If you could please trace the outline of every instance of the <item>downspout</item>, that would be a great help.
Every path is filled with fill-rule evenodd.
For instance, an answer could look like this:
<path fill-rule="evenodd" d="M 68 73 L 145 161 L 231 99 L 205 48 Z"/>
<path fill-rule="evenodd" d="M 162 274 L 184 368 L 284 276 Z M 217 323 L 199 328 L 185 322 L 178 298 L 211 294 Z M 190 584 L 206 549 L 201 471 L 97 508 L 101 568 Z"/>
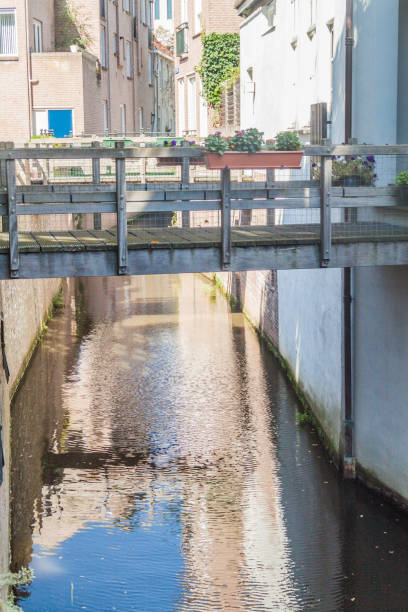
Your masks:
<path fill-rule="evenodd" d="M 26 51 L 27 73 L 28 98 L 29 108 L 28 115 L 29 137 L 29 141 L 32 136 L 32 111 L 33 107 L 32 94 L 32 69 L 31 60 L 30 39 L 28 17 L 28 0 L 25 0 L 25 19 L 26 41 Z"/>
<path fill-rule="evenodd" d="M 108 132 L 112 134 L 112 121 L 111 98 L 111 84 L 110 79 L 111 81 L 110 60 L 110 32 L 109 3 L 106 8 L 106 15 L 107 17 L 106 22 L 107 26 L 106 31 L 106 43 L 107 65 L 107 69 L 108 91 Z"/>
<path fill-rule="evenodd" d="M 344 304 L 343 308 L 344 316 L 343 322 L 344 328 L 344 399 L 345 405 L 343 441 L 344 447 L 344 458 L 343 469 L 345 478 L 352 479 L 356 476 L 353 436 L 354 432 L 354 296 L 354 270 L 348 267 L 344 269 L 343 278 L 343 296 Z M 350 143 L 352 136 L 353 85 L 353 47 L 354 43 L 353 28 L 353 0 L 346 0 L 345 75 L 345 144 Z"/>

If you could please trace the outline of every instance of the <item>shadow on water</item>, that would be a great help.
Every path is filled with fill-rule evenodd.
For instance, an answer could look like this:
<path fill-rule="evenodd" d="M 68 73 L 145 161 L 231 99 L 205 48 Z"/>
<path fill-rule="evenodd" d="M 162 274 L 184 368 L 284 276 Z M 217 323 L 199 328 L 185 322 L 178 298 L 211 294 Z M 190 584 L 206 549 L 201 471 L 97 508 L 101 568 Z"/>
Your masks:
<path fill-rule="evenodd" d="M 314 429 L 296 424 L 297 400 L 282 371 L 239 312 L 232 312 L 224 299 L 200 276 L 87 279 L 67 287 L 65 312 L 53 321 L 14 400 L 12 410 L 12 570 L 31 566 L 36 576 L 32 584 L 17 591 L 17 603 L 25 610 L 63 610 L 67 609 L 172 611 L 195 610 L 408 610 L 408 520 L 362 487 L 343 483 L 325 453 Z"/>

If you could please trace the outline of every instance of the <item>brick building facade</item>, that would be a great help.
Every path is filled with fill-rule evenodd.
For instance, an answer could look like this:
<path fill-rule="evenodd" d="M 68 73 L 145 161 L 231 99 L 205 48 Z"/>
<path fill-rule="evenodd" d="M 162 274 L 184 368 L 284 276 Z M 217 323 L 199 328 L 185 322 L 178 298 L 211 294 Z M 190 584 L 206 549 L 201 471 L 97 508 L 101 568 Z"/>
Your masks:
<path fill-rule="evenodd" d="M 179 136 L 187 134 L 191 136 L 207 136 L 212 127 L 212 118 L 205 101 L 201 96 L 201 88 L 200 79 L 196 69 L 200 62 L 202 53 L 202 32 L 231 33 L 238 33 L 241 20 L 234 7 L 234 0 L 174 0 L 174 16 L 176 35 L 176 78 L 176 104 L 177 132 Z M 183 50 L 179 47 L 183 42 Z"/>
<path fill-rule="evenodd" d="M 108 133 L 129 134 L 152 131 L 154 119 L 154 102 L 152 6 L 149 0 L 31 0 L 0 0 L 0 140 L 8 140 L 20 143 L 50 130 L 58 137 Z"/>

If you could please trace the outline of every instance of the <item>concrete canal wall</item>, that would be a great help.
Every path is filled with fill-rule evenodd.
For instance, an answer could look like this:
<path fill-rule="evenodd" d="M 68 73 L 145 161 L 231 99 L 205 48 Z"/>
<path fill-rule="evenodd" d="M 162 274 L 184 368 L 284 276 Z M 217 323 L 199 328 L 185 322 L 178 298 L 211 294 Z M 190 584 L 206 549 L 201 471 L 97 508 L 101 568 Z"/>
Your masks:
<path fill-rule="evenodd" d="M 2 443 L 4 455 L 3 481 L 0 486 L 0 575 L 9 571 L 9 510 L 10 506 L 9 491 L 10 456 L 10 401 L 29 362 L 33 351 L 38 341 L 52 306 L 53 297 L 59 290 L 61 283 L 61 279 L 45 279 L 43 280 L 14 280 L 0 282 L 0 308 L 4 318 L 4 330 L 5 352 L 10 375 L 9 382 L 6 381 L 5 372 L 0 358 L 0 423 L 2 427 Z M 72 229 L 72 216 L 53 216 L 45 222 L 39 218 L 34 217 L 21 219 L 19 226 L 21 230 L 36 230 L 47 229 L 46 222 L 49 227 L 64 229 Z M 0 591 L 0 606 L 8 598 L 8 587 L 2 587 Z"/>
<path fill-rule="evenodd" d="M 408 384 L 404 364 L 408 362 L 408 267 L 355 268 L 354 295 L 354 411 L 354 454 L 356 461 L 357 476 L 364 482 L 390 498 L 402 507 L 408 508 L 408 450 L 406 446 Z M 314 271 L 281 271 L 277 272 L 221 273 L 217 275 L 226 291 L 241 303 L 242 309 L 253 324 L 267 339 L 282 360 L 301 398 L 305 399 L 321 427 L 334 457 L 340 466 L 343 455 L 344 390 L 343 299 L 341 288 L 342 270 L 318 270 Z"/>

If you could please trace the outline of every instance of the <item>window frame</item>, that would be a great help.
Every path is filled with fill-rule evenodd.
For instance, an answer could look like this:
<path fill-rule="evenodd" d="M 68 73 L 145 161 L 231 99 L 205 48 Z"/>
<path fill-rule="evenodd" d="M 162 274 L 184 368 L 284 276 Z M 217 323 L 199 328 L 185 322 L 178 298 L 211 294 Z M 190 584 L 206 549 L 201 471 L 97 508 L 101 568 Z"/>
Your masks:
<path fill-rule="evenodd" d="M 14 49 L 9 53 L 2 53 L 0 44 L 0 58 L 14 57 L 18 57 L 18 41 L 17 18 L 17 13 L 16 8 L 0 8 L 0 20 L 2 15 L 13 15 L 14 19 Z M 1 24 L 0 27 L 1 29 Z"/>
<path fill-rule="evenodd" d="M 153 85 L 153 54 L 150 52 L 148 52 L 148 85 L 151 86 Z"/>
<path fill-rule="evenodd" d="M 197 35 L 201 34 L 202 30 L 202 13 L 203 11 L 202 0 L 194 0 L 194 35 L 198 36 Z M 200 10 L 200 12 L 197 11 L 198 7 Z"/>
<path fill-rule="evenodd" d="M 103 25 L 101 25 L 101 41 L 100 45 L 101 55 L 101 67 L 104 69 L 108 68 L 107 67 L 107 42 L 106 37 L 107 35 L 106 31 L 106 27 Z"/>
<path fill-rule="evenodd" d="M 132 68 L 131 47 L 131 43 L 130 41 L 126 41 L 125 45 L 126 53 L 126 72 L 127 78 L 131 79 L 132 77 Z"/>
<path fill-rule="evenodd" d="M 34 52 L 37 53 L 42 53 L 43 51 L 43 26 L 42 22 L 36 19 L 33 19 L 33 33 L 34 37 L 33 40 Z M 37 48 L 37 42 L 39 42 L 39 48 Z M 39 36 L 36 35 L 39 34 Z"/>

